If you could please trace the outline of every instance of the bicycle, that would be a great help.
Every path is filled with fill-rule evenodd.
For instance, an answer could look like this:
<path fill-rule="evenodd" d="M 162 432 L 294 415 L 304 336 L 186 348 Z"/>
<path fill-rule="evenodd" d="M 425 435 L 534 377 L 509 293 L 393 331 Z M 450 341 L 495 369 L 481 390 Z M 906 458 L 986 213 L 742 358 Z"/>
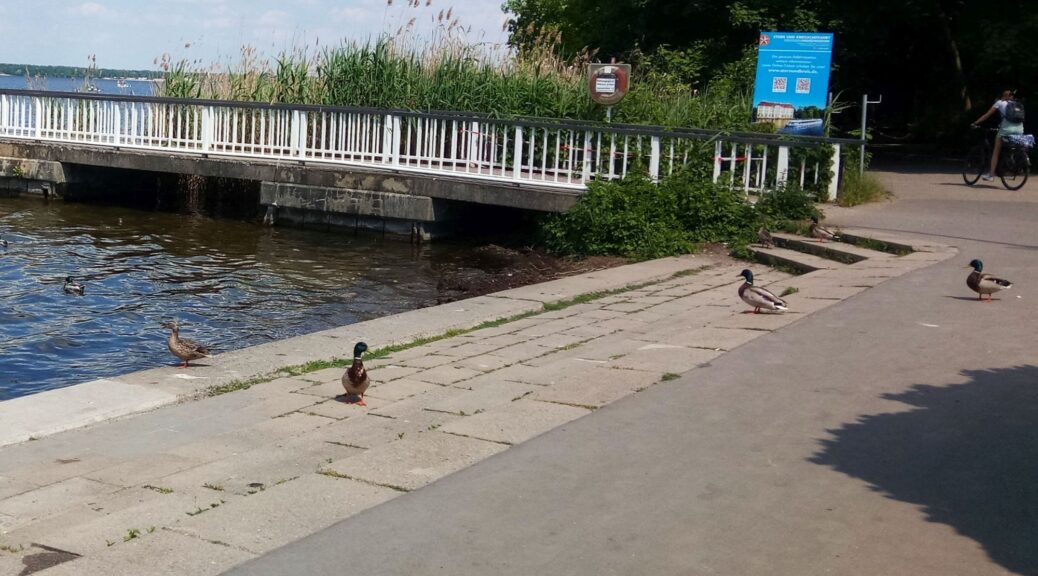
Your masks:
<path fill-rule="evenodd" d="M 1017 190 L 1024 186 L 1029 176 L 1030 160 L 1025 146 L 1015 144 L 1003 137 L 1003 144 L 996 172 L 1005 188 L 1012 190 Z M 971 186 L 975 184 L 988 169 L 993 148 L 993 138 L 985 137 L 982 141 L 971 148 L 967 155 L 962 175 L 965 183 Z M 998 129 L 989 129 L 990 134 L 996 133 Z"/>

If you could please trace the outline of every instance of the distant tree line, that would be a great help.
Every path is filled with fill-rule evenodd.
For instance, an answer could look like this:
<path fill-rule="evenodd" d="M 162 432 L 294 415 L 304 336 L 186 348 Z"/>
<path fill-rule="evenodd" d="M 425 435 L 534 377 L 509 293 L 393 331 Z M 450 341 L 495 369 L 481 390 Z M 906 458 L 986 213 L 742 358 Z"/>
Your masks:
<path fill-rule="evenodd" d="M 89 76 L 93 78 L 100 77 L 129 78 L 162 78 L 163 71 L 148 70 L 103 69 L 83 67 L 15 64 L 0 63 L 0 74 L 5 74 L 19 76 L 36 76 L 82 78 Z"/>

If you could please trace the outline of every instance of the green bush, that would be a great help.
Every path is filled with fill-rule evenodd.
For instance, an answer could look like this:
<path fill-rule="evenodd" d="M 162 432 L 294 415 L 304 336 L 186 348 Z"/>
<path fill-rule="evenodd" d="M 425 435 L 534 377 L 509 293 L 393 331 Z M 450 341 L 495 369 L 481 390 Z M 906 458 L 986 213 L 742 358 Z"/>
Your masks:
<path fill-rule="evenodd" d="M 785 220 L 804 220 L 809 219 L 813 216 L 820 216 L 818 209 L 814 206 L 815 197 L 794 184 L 790 184 L 782 188 L 763 194 L 757 203 L 756 207 L 763 220 L 770 223 Z"/>
<path fill-rule="evenodd" d="M 844 170 L 837 201 L 840 206 L 849 207 L 871 202 L 881 201 L 888 197 L 889 193 L 875 176 L 868 172 L 859 173 L 858 168 Z"/>

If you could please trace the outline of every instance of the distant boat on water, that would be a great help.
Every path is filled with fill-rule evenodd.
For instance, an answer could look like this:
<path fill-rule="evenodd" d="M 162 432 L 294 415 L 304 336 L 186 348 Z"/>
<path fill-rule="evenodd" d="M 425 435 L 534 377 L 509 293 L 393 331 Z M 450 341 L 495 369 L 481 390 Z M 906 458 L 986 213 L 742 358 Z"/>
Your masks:
<path fill-rule="evenodd" d="M 824 121 L 821 119 L 801 119 L 797 120 L 790 120 L 777 132 L 781 134 L 822 136 L 824 129 Z"/>

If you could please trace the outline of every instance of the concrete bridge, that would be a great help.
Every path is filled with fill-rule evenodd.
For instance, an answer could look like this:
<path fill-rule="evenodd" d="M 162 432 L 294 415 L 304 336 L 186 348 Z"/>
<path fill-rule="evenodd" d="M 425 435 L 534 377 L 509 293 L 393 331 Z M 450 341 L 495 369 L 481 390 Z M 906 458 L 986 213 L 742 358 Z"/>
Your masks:
<path fill-rule="evenodd" d="M 728 134 L 715 131 L 538 119 L 497 119 L 466 113 L 418 113 L 410 111 L 14 90 L 0 90 L 0 188 L 37 188 L 60 195 L 89 178 L 98 178 L 98 168 L 238 179 L 261 183 L 260 204 L 277 207 L 279 219 L 353 225 L 362 217 L 368 224 L 434 231 L 437 225 L 458 218 L 468 204 L 551 212 L 568 210 L 591 181 L 616 180 L 638 173 L 655 181 L 693 162 L 713 166 L 713 177 L 751 191 L 763 191 L 792 181 L 817 182 L 821 171 L 830 168 L 808 160 L 804 152 L 823 143 L 852 144 L 858 141 L 756 134 Z"/>

